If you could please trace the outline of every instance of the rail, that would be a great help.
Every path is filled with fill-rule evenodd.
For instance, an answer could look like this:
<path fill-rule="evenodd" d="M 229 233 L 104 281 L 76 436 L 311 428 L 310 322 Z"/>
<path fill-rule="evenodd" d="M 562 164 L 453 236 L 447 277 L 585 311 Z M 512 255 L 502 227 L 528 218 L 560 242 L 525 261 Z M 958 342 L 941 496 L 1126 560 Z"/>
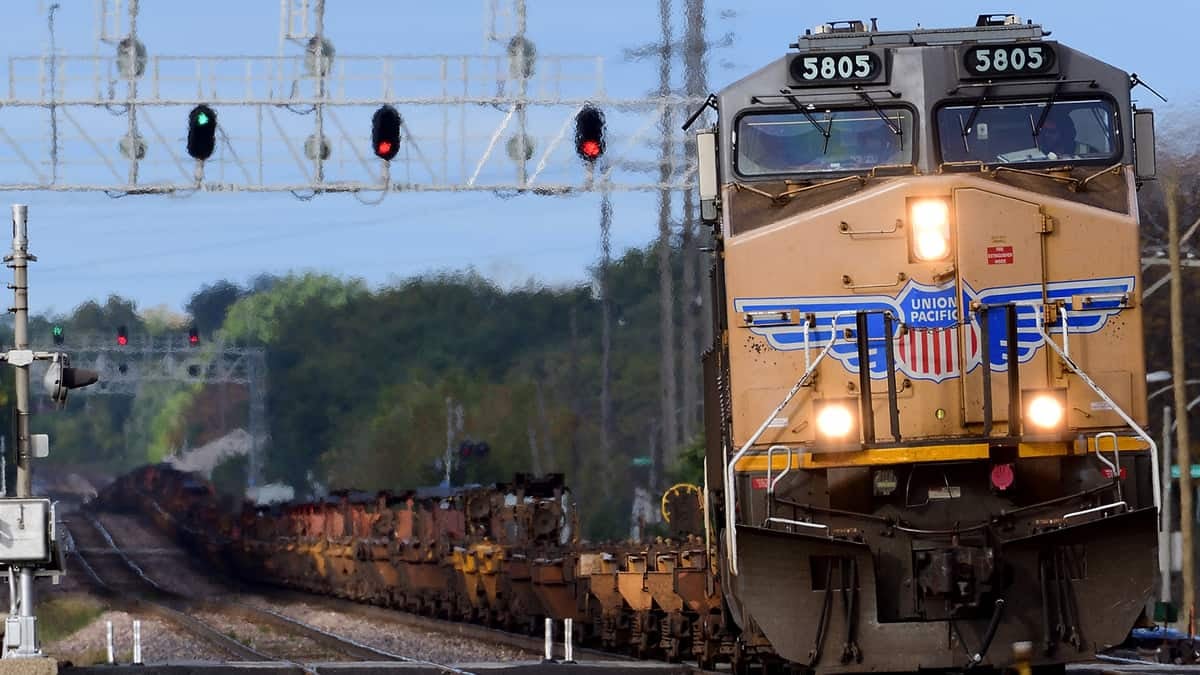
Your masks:
<path fill-rule="evenodd" d="M 227 599 L 219 601 L 200 601 L 199 605 L 214 605 L 219 609 L 237 612 L 291 632 L 297 633 L 323 646 L 360 660 L 379 662 L 404 662 L 436 668 L 443 672 L 462 673 L 466 671 L 447 665 L 405 656 L 369 646 L 349 638 L 331 633 L 270 609 L 259 607 L 242 602 Z M 229 638 L 202 621 L 162 602 L 138 598 L 137 600 L 217 643 L 224 648 L 244 657 L 288 663 L 308 672 L 313 670 L 289 659 L 269 655 Z M 155 581 L 120 548 L 107 530 L 94 514 L 87 514 L 88 519 L 105 542 L 121 561 L 144 583 L 165 597 L 181 600 L 188 606 L 184 609 L 195 609 L 196 600 L 164 588 Z M 90 575 L 106 587 L 112 589 L 89 567 Z"/>
<path fill-rule="evenodd" d="M 104 579 L 89 561 L 87 555 L 81 547 L 71 551 L 86 574 L 103 594 L 108 595 L 119 601 L 145 610 L 181 627 L 217 648 L 241 659 L 253 661 L 268 661 L 277 660 L 244 644 L 213 628 L 184 612 L 170 607 L 165 604 L 138 597 L 130 597 L 120 592 L 111 584 Z"/>

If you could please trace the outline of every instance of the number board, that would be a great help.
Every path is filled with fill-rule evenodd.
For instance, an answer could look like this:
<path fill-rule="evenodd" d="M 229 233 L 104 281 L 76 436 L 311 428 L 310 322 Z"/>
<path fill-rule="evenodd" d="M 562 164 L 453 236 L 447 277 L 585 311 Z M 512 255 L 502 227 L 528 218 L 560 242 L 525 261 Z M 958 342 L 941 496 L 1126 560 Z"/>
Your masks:
<path fill-rule="evenodd" d="M 1028 77 L 1057 73 L 1057 63 L 1056 54 L 1052 45 L 1045 43 L 1021 43 L 1019 44 L 1000 44 L 974 45 L 964 50 L 962 62 L 965 69 L 966 77 Z"/>
<path fill-rule="evenodd" d="M 793 57 L 789 64 L 789 73 L 793 86 L 833 86 L 852 83 L 873 82 L 880 79 L 884 73 L 883 62 L 878 53 L 869 51 L 821 53 L 803 53 Z"/>

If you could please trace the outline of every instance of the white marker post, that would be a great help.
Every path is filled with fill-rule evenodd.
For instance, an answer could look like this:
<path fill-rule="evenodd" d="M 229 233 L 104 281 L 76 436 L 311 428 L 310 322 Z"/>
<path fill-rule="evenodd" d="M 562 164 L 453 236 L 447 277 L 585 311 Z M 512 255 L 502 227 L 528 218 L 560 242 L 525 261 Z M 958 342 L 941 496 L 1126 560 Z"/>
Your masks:
<path fill-rule="evenodd" d="M 564 621 L 564 658 L 563 663 L 570 664 L 574 664 L 573 653 L 573 618 L 566 618 Z"/>

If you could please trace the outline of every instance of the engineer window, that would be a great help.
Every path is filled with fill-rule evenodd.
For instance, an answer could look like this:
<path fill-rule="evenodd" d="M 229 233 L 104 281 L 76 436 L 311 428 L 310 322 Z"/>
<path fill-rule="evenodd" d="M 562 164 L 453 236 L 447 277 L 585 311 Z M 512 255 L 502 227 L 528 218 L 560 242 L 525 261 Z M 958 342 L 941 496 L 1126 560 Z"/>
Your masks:
<path fill-rule="evenodd" d="M 815 108 L 805 112 L 747 114 L 739 119 L 737 135 L 737 171 L 744 176 L 821 172 L 826 173 L 867 170 L 880 165 L 912 164 L 913 158 L 913 116 L 907 109 L 859 109 L 823 110 Z"/>
<path fill-rule="evenodd" d="M 1107 100 L 1093 100 L 1048 102 L 1044 100 L 944 106 L 936 114 L 942 162 L 965 162 L 978 161 L 989 165 L 1099 160 L 1112 161 L 1119 153 L 1115 106 Z"/>

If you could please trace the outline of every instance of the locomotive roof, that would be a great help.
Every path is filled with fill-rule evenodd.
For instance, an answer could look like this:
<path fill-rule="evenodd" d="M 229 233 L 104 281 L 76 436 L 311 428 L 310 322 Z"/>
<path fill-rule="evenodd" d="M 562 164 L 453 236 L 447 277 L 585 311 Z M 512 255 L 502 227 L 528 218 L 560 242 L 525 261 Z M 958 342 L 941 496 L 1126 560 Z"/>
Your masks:
<path fill-rule="evenodd" d="M 861 22 L 853 21 L 828 23 L 818 27 L 818 32 L 806 31 L 792 47 L 805 51 L 815 50 L 848 49 L 873 46 L 889 47 L 958 44 L 983 41 L 1002 41 L 1039 40 L 1051 33 L 1031 21 L 1022 24 L 1016 15 L 981 15 L 975 26 L 948 28 L 923 28 L 919 26 L 913 29 L 888 31 L 868 30 Z"/>

